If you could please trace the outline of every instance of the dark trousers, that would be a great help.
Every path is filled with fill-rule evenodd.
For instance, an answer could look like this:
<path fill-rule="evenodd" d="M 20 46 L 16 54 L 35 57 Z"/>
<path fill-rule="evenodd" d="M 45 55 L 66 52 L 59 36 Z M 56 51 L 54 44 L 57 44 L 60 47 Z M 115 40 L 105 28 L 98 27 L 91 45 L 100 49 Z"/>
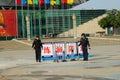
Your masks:
<path fill-rule="evenodd" d="M 88 51 L 87 47 L 84 47 L 82 48 L 83 52 L 83 56 L 84 60 L 88 60 Z"/>
<path fill-rule="evenodd" d="M 38 62 L 39 61 L 40 63 L 41 59 L 41 49 L 35 49 L 36 61 Z"/>

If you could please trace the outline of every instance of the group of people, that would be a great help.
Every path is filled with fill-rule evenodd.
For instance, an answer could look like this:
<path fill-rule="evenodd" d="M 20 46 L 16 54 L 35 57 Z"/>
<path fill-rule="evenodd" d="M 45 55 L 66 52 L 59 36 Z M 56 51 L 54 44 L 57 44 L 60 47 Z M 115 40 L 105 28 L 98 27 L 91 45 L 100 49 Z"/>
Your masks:
<path fill-rule="evenodd" d="M 83 34 L 82 32 L 81 37 L 79 42 L 81 43 L 77 46 L 82 46 L 83 56 L 83 61 L 88 61 L 88 47 L 90 50 L 90 44 L 88 39 L 84 33 Z M 33 42 L 32 47 L 35 51 L 36 58 L 36 62 L 41 62 L 41 53 L 42 47 L 43 49 L 42 43 L 39 37 L 37 36 Z"/>

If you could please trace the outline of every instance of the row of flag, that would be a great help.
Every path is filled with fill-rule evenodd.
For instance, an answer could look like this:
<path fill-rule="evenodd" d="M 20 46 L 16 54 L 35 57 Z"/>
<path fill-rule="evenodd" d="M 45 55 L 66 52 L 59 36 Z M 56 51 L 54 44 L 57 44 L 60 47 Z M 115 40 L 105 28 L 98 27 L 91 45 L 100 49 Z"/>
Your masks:
<path fill-rule="evenodd" d="M 54 5 L 67 4 L 71 4 L 71 6 L 74 2 L 74 0 L 16 0 L 16 4 L 19 5 L 27 5 L 25 4 L 31 5 L 35 4 L 36 5 L 41 4 L 39 5 L 47 4 Z"/>

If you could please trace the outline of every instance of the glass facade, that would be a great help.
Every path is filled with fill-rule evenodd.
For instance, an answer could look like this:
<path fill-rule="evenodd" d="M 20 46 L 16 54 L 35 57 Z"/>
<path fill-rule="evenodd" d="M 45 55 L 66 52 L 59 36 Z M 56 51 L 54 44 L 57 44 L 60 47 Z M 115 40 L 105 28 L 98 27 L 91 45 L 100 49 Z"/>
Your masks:
<path fill-rule="evenodd" d="M 67 31 L 73 28 L 73 21 L 72 16 L 75 15 L 76 15 L 76 26 L 80 25 L 84 23 L 101 15 L 105 13 L 107 11 L 103 10 L 28 10 L 30 11 L 26 10 L 18 10 L 17 15 L 18 13 L 18 37 L 21 38 L 26 38 L 27 36 L 26 18 L 29 14 L 30 20 L 30 37 L 32 38 L 36 36 L 44 37 L 53 35 L 56 36 L 63 32 Z M 65 35 L 61 36 L 64 37 L 64 36 Z"/>

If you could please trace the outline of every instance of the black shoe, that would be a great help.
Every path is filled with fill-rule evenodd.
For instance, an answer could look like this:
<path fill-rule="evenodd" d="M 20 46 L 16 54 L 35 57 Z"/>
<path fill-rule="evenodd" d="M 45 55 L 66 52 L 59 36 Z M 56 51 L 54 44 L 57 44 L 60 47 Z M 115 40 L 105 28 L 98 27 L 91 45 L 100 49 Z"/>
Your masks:
<path fill-rule="evenodd" d="M 57 62 L 59 62 L 58 59 Z"/>
<path fill-rule="evenodd" d="M 75 59 L 71 59 L 70 61 L 77 61 Z"/>
<path fill-rule="evenodd" d="M 87 58 L 86 60 L 82 60 L 84 61 L 88 61 Z"/>
<path fill-rule="evenodd" d="M 52 62 L 59 62 L 59 60 L 55 60 Z"/>
<path fill-rule="evenodd" d="M 88 61 L 88 59 L 84 59 L 83 61 Z"/>

